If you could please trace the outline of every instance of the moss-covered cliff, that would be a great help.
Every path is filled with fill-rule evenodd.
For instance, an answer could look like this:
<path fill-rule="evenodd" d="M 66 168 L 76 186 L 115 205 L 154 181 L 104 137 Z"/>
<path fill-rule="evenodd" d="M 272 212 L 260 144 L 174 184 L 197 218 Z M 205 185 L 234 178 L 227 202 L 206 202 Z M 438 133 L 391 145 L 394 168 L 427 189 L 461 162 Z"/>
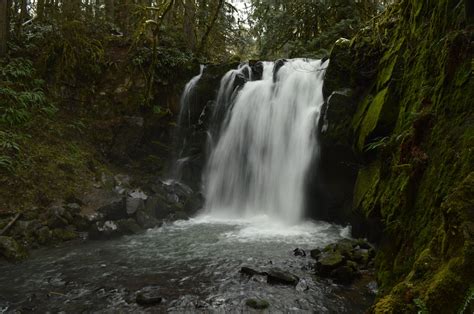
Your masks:
<path fill-rule="evenodd" d="M 371 221 L 378 221 L 383 229 L 377 257 L 378 281 L 381 289 L 379 298 L 372 310 L 378 313 L 429 311 L 435 313 L 454 313 L 465 310 L 474 291 L 474 130 L 473 32 L 466 16 L 464 2 L 456 0 L 403 0 L 393 5 L 369 27 L 363 30 L 350 41 L 339 40 L 334 47 L 326 76 L 325 95 L 329 100 L 328 117 L 336 115 L 338 120 L 329 121 L 324 137 L 353 147 L 360 157 L 361 165 L 354 190 L 353 209 Z M 331 107 L 331 95 L 341 94 L 343 90 L 347 101 Z M 348 127 L 341 128 L 339 121 Z"/>

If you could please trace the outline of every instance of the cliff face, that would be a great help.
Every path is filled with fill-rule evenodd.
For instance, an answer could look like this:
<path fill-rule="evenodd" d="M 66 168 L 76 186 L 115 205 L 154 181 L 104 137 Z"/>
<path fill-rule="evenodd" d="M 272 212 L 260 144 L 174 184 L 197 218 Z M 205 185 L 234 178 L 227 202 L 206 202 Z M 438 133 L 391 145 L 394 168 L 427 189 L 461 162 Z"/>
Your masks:
<path fill-rule="evenodd" d="M 326 123 L 321 135 L 323 141 L 350 148 L 356 153 L 360 165 L 354 189 L 352 211 L 372 224 L 364 232 L 370 235 L 374 228 L 382 230 L 377 258 L 378 280 L 381 290 L 380 297 L 373 308 L 373 312 L 415 312 L 423 309 L 435 313 L 448 313 L 457 312 L 467 306 L 474 290 L 474 130 L 473 34 L 463 1 L 451 0 L 405 0 L 393 5 L 369 27 L 363 30 L 353 40 L 339 40 L 332 50 L 324 91 L 327 100 Z"/>

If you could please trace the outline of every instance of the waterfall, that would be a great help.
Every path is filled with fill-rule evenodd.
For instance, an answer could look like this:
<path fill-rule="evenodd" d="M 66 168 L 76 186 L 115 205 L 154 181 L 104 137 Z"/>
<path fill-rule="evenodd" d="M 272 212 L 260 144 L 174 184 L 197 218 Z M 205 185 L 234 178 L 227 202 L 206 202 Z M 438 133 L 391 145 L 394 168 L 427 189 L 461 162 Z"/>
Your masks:
<path fill-rule="evenodd" d="M 297 223 L 303 218 L 305 175 L 312 159 L 317 152 L 317 141 L 315 133 L 323 100 L 322 92 L 323 76 L 323 66 L 319 60 L 309 60 L 296 59 L 288 61 L 274 73 L 274 63 L 264 62 L 262 80 L 251 81 L 250 73 L 247 77 L 248 81 L 241 87 L 234 90 L 235 84 L 231 82 L 242 73 L 244 67 L 228 72 L 221 82 L 216 112 L 225 110 L 225 117 L 221 125 L 218 138 L 209 157 L 205 178 L 206 209 L 209 215 L 224 218 L 247 218 L 264 215 L 272 219 L 287 223 Z"/>
<path fill-rule="evenodd" d="M 175 156 L 171 174 L 171 179 L 177 181 L 181 180 L 183 166 L 188 160 L 188 156 L 183 156 L 186 145 L 186 141 L 185 134 L 187 129 L 191 127 L 192 103 L 195 96 L 195 88 L 202 76 L 205 68 L 205 65 L 200 65 L 200 73 L 192 78 L 185 86 L 183 93 L 180 100 L 180 112 L 178 118 L 178 131 L 175 136 L 174 152 Z"/>

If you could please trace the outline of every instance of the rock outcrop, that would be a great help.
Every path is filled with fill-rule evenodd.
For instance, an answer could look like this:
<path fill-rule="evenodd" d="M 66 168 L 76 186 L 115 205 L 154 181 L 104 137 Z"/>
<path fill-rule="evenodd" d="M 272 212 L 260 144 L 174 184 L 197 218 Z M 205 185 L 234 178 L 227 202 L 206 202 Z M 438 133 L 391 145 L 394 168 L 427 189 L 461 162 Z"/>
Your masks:
<path fill-rule="evenodd" d="M 474 82 L 472 74 L 472 27 L 466 22 L 462 3 L 458 1 L 425 1 L 405 0 L 392 5 L 376 21 L 377 28 L 364 28 L 352 41 L 340 40 L 333 49 L 327 71 L 324 91 L 327 104 L 321 137 L 323 142 L 327 139 L 350 149 L 356 157 L 358 168 L 352 200 L 351 212 L 356 214 L 357 223 L 353 224 L 353 233 L 370 238 L 378 243 L 376 265 L 380 296 L 372 310 L 377 313 L 402 312 L 414 312 L 421 307 L 433 313 L 455 312 L 466 306 L 474 279 L 472 267 L 474 260 L 473 204 L 474 184 L 473 152 Z"/>

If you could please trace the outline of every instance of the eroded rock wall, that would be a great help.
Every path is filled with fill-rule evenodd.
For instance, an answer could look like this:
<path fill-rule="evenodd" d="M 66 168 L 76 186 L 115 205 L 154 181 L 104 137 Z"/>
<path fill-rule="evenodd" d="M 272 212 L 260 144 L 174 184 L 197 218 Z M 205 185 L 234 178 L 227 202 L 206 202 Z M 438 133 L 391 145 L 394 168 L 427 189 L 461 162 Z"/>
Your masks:
<path fill-rule="evenodd" d="M 325 94 L 328 100 L 327 124 L 321 135 L 323 140 L 349 147 L 356 153 L 359 168 L 354 190 L 352 210 L 372 223 L 357 231 L 370 235 L 377 226 L 383 233 L 377 237 L 379 248 L 376 259 L 380 296 L 372 310 L 379 313 L 430 311 L 434 313 L 455 313 L 467 307 L 474 281 L 474 156 L 474 116 L 473 112 L 474 84 L 472 75 L 473 25 L 469 25 L 463 2 L 450 0 L 403 0 L 393 5 L 382 15 L 350 41 L 341 40 L 334 47 L 326 75 Z"/>

